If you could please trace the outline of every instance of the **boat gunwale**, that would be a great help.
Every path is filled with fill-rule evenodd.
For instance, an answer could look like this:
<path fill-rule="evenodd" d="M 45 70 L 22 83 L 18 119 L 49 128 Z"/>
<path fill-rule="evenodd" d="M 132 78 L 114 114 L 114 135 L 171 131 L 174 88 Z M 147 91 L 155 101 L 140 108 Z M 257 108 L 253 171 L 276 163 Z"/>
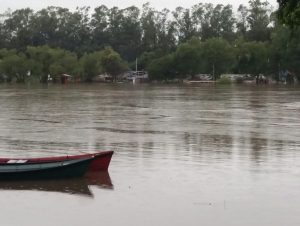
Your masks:
<path fill-rule="evenodd" d="M 38 157 L 30 158 L 26 157 L 22 158 L 23 157 L 17 158 L 11 158 L 7 157 L 3 158 L 0 158 L 0 165 L 7 164 L 12 164 L 7 162 L 8 161 L 13 160 L 11 161 L 24 160 L 28 161 L 25 163 L 38 163 L 36 164 L 43 163 L 58 161 L 59 162 L 67 160 L 78 159 L 90 157 L 95 158 L 101 157 L 110 156 L 114 154 L 114 151 L 99 151 L 101 152 L 90 153 L 75 155 L 53 156 L 55 157 Z M 19 165 L 21 163 L 15 163 Z"/>

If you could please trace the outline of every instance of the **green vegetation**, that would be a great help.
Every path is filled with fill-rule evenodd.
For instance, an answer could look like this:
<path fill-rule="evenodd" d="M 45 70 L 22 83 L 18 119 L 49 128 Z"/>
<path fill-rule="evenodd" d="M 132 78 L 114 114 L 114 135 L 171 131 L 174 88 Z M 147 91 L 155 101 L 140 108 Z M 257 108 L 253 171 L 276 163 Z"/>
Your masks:
<path fill-rule="evenodd" d="M 278 12 L 279 18 L 283 23 L 288 25 L 293 28 L 293 27 L 298 26 L 300 25 L 300 1 L 298 0 L 277 0 L 279 4 L 279 8 Z"/>
<path fill-rule="evenodd" d="M 228 78 L 219 78 L 221 79 L 217 80 L 217 83 L 220 84 L 224 85 L 231 84 L 232 84 L 232 81 Z"/>
<path fill-rule="evenodd" d="M 6 12 L 0 15 L 0 81 L 10 81 L 24 82 L 28 79 L 46 82 L 49 74 L 54 77 L 63 74 L 71 74 L 76 80 L 91 81 L 97 75 L 107 73 L 115 79 L 117 75 L 127 70 L 135 68 L 135 61 L 138 57 L 138 67 L 148 71 L 152 80 L 166 80 L 192 78 L 199 74 L 211 74 L 215 80 L 219 79 L 220 75 L 224 73 L 250 74 L 255 75 L 261 74 L 270 75 L 275 79 L 279 79 L 279 71 L 287 71 L 294 75 L 299 75 L 300 51 L 299 42 L 300 38 L 299 19 L 299 1 L 278 1 L 280 8 L 277 13 L 272 11 L 269 3 L 258 0 L 249 0 L 249 6 L 241 5 L 235 14 L 231 5 L 217 5 L 200 3 L 189 8 L 178 7 L 173 11 L 166 9 L 159 11 L 153 8 L 147 3 L 140 9 L 134 6 L 123 9 L 117 7 L 109 8 L 103 5 L 92 10 L 88 7 L 78 8 L 73 12 L 61 7 L 49 7 L 36 12 L 29 8 Z M 278 13 L 280 20 L 276 20 Z M 290 25 L 286 26 L 280 22 Z"/>

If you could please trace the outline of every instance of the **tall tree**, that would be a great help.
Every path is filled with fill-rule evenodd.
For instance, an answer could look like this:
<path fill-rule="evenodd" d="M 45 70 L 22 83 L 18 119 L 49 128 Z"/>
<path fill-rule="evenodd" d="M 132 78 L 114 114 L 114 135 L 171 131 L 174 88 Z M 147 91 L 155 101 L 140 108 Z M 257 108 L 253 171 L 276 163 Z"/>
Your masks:
<path fill-rule="evenodd" d="M 2 51 L 2 53 L 0 53 L 2 56 L 0 59 L 0 73 L 5 75 L 6 76 L 7 76 L 6 80 L 10 82 L 14 79 L 15 79 L 17 83 L 24 82 L 27 76 L 29 70 L 28 63 L 26 57 L 23 53 L 18 53 L 14 50 L 10 50 L 12 51 Z"/>
<path fill-rule="evenodd" d="M 6 48 L 10 46 L 11 34 L 11 33 L 10 29 L 6 26 L 5 25 L 5 21 L 11 17 L 11 13 L 10 10 L 7 10 L 7 11 L 1 14 L 0 15 L 0 48 Z"/>
<path fill-rule="evenodd" d="M 215 79 L 216 79 L 223 73 L 230 72 L 232 69 L 235 63 L 235 58 L 234 51 L 231 45 L 225 40 L 221 38 L 212 38 L 204 42 L 201 46 L 201 58 L 203 62 L 203 73 L 212 74 L 214 78 Z"/>
<path fill-rule="evenodd" d="M 235 29 L 236 20 L 235 16 L 233 12 L 232 5 L 224 5 L 221 11 L 220 18 L 220 29 L 221 29 L 220 33 L 220 37 L 221 37 L 228 41 L 233 41 L 235 38 L 235 33 L 234 29 Z"/>
<path fill-rule="evenodd" d="M 175 49 L 176 47 L 176 24 L 173 20 L 172 22 L 169 18 L 170 16 L 170 11 L 167 9 L 163 9 L 163 10 L 156 13 L 156 20 L 155 20 L 157 35 L 157 48 L 161 50 L 165 53 L 167 53 Z"/>
<path fill-rule="evenodd" d="M 300 28 L 294 27 L 292 31 L 289 27 L 282 25 L 283 26 L 278 25 L 272 35 L 272 41 L 270 45 L 270 54 L 271 72 L 276 75 L 282 71 L 289 71 L 297 75 L 300 79 L 300 71 L 299 67 L 300 57 L 300 48 L 299 44 L 300 34 Z M 277 77 L 279 76 L 274 76 Z"/>
<path fill-rule="evenodd" d="M 91 82 L 94 77 L 102 73 L 103 73 L 103 68 L 101 62 L 102 55 L 103 55 L 101 51 L 96 51 L 98 52 L 95 52 L 83 55 L 80 59 L 79 63 L 80 67 L 77 70 L 77 72 L 80 76 L 82 80 L 87 82 Z"/>
<path fill-rule="evenodd" d="M 65 38 L 64 36 L 65 43 L 61 46 L 68 50 L 77 52 L 77 53 L 81 55 L 82 54 L 86 51 L 91 51 L 92 49 L 90 48 L 91 40 L 91 31 L 90 22 L 89 11 L 89 7 L 85 7 L 79 8 L 77 7 L 75 11 L 72 13 L 68 14 L 65 30 Z"/>
<path fill-rule="evenodd" d="M 61 9 L 58 7 L 49 7 L 41 10 L 36 13 L 33 22 L 33 44 L 34 46 L 38 46 L 47 45 L 55 47 L 59 46 L 60 39 L 59 41 L 59 37 L 63 36 L 58 34 L 59 30 L 59 22 L 58 13 L 57 11 Z"/>
<path fill-rule="evenodd" d="M 92 32 L 92 47 L 97 50 L 101 49 L 105 46 L 109 45 L 110 39 L 108 31 L 108 27 L 109 23 L 108 18 L 108 11 L 109 9 L 104 5 L 102 5 L 94 9 L 94 14 L 93 12 L 90 24 Z"/>
<path fill-rule="evenodd" d="M 236 22 L 238 36 L 242 36 L 244 39 L 246 36 L 246 34 L 248 30 L 248 26 L 247 19 L 249 12 L 248 8 L 245 6 L 241 4 L 238 8 L 237 20 L 237 24 Z"/>
<path fill-rule="evenodd" d="M 250 0 L 249 3 L 249 14 L 247 18 L 247 21 L 249 25 L 250 30 L 248 32 L 248 39 L 251 41 L 265 41 L 270 40 L 270 32 L 271 30 L 269 26 L 270 24 L 270 7 L 268 2 L 267 1 L 263 2 L 260 0 Z"/>
<path fill-rule="evenodd" d="M 127 66 L 118 53 L 116 52 L 110 48 L 106 48 L 102 53 L 101 64 L 102 62 L 103 71 L 113 76 L 114 80 L 115 81 L 116 81 L 117 75 L 121 74 L 123 72 L 127 69 Z"/>
<path fill-rule="evenodd" d="M 251 74 L 256 75 L 260 74 L 267 73 L 269 69 L 269 55 L 267 43 L 261 42 L 247 42 L 241 41 L 236 44 L 237 52 L 236 54 L 237 60 L 236 72 L 238 73 L 247 74 Z"/>
<path fill-rule="evenodd" d="M 195 38 L 186 43 L 181 44 L 176 51 L 174 55 L 174 66 L 179 75 L 184 78 L 184 77 L 189 76 L 194 77 L 197 73 L 201 73 L 202 58 L 201 57 L 201 40 Z"/>
<path fill-rule="evenodd" d="M 110 9 L 109 8 L 108 15 L 109 22 L 108 31 L 110 39 L 110 43 L 109 43 L 113 48 L 117 48 L 120 44 L 121 41 L 120 36 L 122 32 L 121 26 L 123 18 L 123 15 L 122 10 L 117 7 L 114 7 Z"/>
<path fill-rule="evenodd" d="M 173 79 L 176 77 L 176 73 L 174 65 L 174 55 L 172 54 L 167 54 L 160 58 L 154 60 L 148 65 L 147 69 L 151 80 L 166 80 Z"/>
<path fill-rule="evenodd" d="M 175 23 L 177 31 L 177 36 L 180 43 L 184 42 L 190 39 L 194 36 L 196 35 L 196 31 L 194 22 L 192 16 L 192 12 L 191 14 L 190 9 L 186 9 L 182 7 L 177 7 L 173 13 L 173 16 L 175 20 Z"/>
<path fill-rule="evenodd" d="M 141 23 L 142 31 L 142 35 L 141 40 L 142 38 L 141 48 L 146 52 L 155 50 L 157 47 L 158 42 L 157 35 L 157 30 L 155 22 L 155 17 L 156 11 L 151 7 L 149 3 L 145 3 L 142 8 Z"/>
<path fill-rule="evenodd" d="M 298 26 L 300 25 L 300 1 L 298 0 L 277 0 L 278 4 L 279 2 L 279 7 L 278 14 L 280 19 L 282 23 L 286 24 L 293 28 L 293 27 Z"/>
<path fill-rule="evenodd" d="M 118 40 L 118 44 L 114 46 L 113 44 L 113 46 L 116 51 L 119 52 L 122 57 L 123 58 L 128 61 L 132 61 L 136 59 L 140 52 L 141 42 L 141 37 L 142 33 L 140 24 L 139 20 L 140 14 L 140 10 L 136 7 L 132 6 L 121 10 L 122 16 L 122 18 L 120 22 L 120 32 L 117 39 Z"/>
<path fill-rule="evenodd" d="M 194 7 L 194 16 L 198 22 L 197 26 L 201 37 L 204 40 L 215 37 L 219 37 L 231 41 L 234 39 L 234 30 L 235 20 L 231 4 L 226 6 L 219 4 L 215 6 L 212 4 L 199 4 Z"/>
<path fill-rule="evenodd" d="M 10 16 L 4 22 L 4 27 L 5 29 L 8 33 L 10 41 L 10 47 L 16 48 L 19 49 L 25 49 L 27 45 L 31 45 L 32 43 L 32 27 L 31 25 L 33 16 L 33 10 L 29 8 L 24 8 L 26 9 L 15 10 L 17 11 L 12 12 Z"/>

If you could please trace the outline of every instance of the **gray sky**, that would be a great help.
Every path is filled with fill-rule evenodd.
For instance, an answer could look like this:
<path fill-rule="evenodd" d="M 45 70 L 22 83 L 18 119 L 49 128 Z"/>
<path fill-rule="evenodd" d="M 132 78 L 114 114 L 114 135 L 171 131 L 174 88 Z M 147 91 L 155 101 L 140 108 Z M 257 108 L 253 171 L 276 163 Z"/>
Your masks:
<path fill-rule="evenodd" d="M 150 2 L 153 7 L 159 9 L 165 8 L 172 9 L 178 6 L 189 7 L 200 2 L 204 3 L 209 2 L 215 4 L 232 4 L 236 9 L 239 4 L 243 4 L 247 5 L 249 0 L 207 0 L 203 1 L 199 0 L 147 0 L 143 1 L 125 0 L 0 0 L 1 9 L 0 10 L 1 12 L 6 11 L 7 8 L 11 8 L 12 10 L 29 7 L 35 10 L 40 10 L 38 9 L 44 8 L 48 6 L 59 6 L 67 8 L 74 10 L 78 6 L 91 6 L 91 8 L 94 8 L 102 4 L 103 4 L 109 7 L 116 6 L 120 8 L 124 8 L 133 5 L 140 7 L 144 2 Z M 277 7 L 276 0 L 268 0 L 274 7 Z"/>

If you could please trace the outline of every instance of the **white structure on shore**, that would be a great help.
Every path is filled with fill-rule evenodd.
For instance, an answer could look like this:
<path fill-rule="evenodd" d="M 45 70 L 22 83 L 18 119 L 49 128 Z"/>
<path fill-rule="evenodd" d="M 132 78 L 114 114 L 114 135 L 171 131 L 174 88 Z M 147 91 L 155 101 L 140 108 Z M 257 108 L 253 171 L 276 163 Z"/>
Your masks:
<path fill-rule="evenodd" d="M 123 75 L 123 79 L 128 81 L 132 81 L 134 83 L 138 81 L 147 81 L 149 78 L 149 76 L 147 72 L 145 71 L 130 71 L 128 72 Z"/>
<path fill-rule="evenodd" d="M 236 81 L 240 79 L 245 80 L 254 80 L 255 78 L 255 77 L 249 74 L 223 74 L 219 77 L 222 78 L 226 78 L 231 80 L 232 81 Z"/>

